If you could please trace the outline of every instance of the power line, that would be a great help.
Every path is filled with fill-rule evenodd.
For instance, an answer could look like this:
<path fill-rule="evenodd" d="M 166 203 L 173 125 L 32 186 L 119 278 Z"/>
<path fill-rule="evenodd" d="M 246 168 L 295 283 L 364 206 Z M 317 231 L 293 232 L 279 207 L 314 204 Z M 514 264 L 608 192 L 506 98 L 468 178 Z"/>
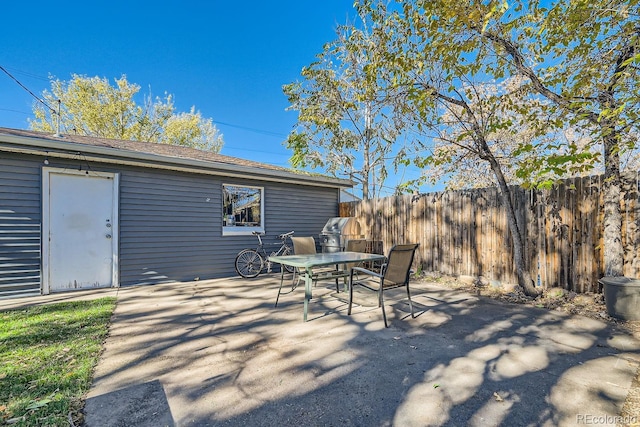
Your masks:
<path fill-rule="evenodd" d="M 291 156 L 287 153 L 281 153 L 273 151 L 268 151 L 251 149 L 247 148 L 228 145 L 227 146 L 226 142 L 222 149 L 226 148 L 232 150 L 251 152 L 269 154 L 283 156 Z"/>
<path fill-rule="evenodd" d="M 36 95 L 16 78 L 10 73 L 4 67 L 0 66 L 0 70 L 4 72 L 6 74 L 12 79 L 21 87 L 26 91 L 34 98 L 39 102 L 41 103 L 55 114 L 57 114 L 57 112 L 43 100 Z"/>
<path fill-rule="evenodd" d="M 266 135 L 271 136 L 284 138 L 287 136 L 281 133 L 280 133 L 263 130 L 247 127 L 223 122 L 212 120 L 213 123 L 217 124 L 236 128 Z"/>
<path fill-rule="evenodd" d="M 219 121 L 212 120 L 212 122 L 216 124 L 240 129 L 264 135 L 277 137 L 280 138 L 286 138 L 286 135 L 281 133 L 263 130 Z M 23 84 L 3 66 L 0 66 L 0 69 L 18 84 L 22 88 L 26 91 L 35 99 L 49 109 L 53 114 L 57 114 L 57 111 L 49 105 L 42 99 L 36 95 L 28 88 Z M 31 77 L 35 78 L 44 79 L 40 76 L 39 76 L 25 72 L 18 72 L 21 74 Z"/>
<path fill-rule="evenodd" d="M 0 111 L 4 111 L 17 113 L 29 116 L 31 113 L 26 112 L 17 110 L 2 108 L 0 108 Z"/>
<path fill-rule="evenodd" d="M 286 138 L 286 135 L 280 133 L 242 126 L 224 122 L 211 120 L 213 123 L 217 124 L 236 128 L 260 134 L 282 138 Z M 55 115 L 58 112 L 50 106 L 43 100 L 36 95 L 22 83 L 4 67 L 0 65 L 0 69 L 12 79 L 21 87 L 31 95 L 35 99 L 46 107 L 50 109 Z M 43 80 L 47 80 L 41 76 L 22 71 L 18 71 L 18 73 L 29 77 L 36 78 Z"/>
<path fill-rule="evenodd" d="M 16 68 L 4 67 L 8 70 L 12 70 L 10 71 L 15 75 L 20 75 L 25 76 L 29 78 L 44 81 L 49 81 L 49 78 L 41 75 L 21 70 L 15 69 Z"/>

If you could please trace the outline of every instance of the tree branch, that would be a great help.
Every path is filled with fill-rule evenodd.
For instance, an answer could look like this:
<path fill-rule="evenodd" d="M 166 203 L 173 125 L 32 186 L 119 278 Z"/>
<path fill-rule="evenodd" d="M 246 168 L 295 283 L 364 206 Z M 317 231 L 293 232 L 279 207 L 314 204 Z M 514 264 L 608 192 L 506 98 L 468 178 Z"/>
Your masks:
<path fill-rule="evenodd" d="M 525 59 L 517 46 L 510 41 L 494 33 L 487 31 L 479 31 L 482 36 L 492 41 L 505 49 L 507 53 L 512 59 L 517 71 L 529 79 L 538 92 L 555 103 L 563 107 L 584 115 L 595 125 L 598 121 L 598 115 L 588 110 L 572 107 L 565 98 L 546 87 L 538 77 L 536 73 L 529 67 L 525 63 Z"/>

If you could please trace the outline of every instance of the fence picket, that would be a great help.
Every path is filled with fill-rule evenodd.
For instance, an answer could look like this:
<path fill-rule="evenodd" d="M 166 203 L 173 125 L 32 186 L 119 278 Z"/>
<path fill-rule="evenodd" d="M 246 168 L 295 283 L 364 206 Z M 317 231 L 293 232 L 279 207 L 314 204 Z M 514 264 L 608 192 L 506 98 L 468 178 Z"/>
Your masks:
<path fill-rule="evenodd" d="M 370 239 L 383 242 L 382 250 L 386 253 L 393 244 L 407 242 L 420 243 L 415 260 L 416 268 L 451 275 L 467 275 L 505 282 L 516 283 L 511 238 L 504 211 L 495 188 L 391 197 L 339 204 L 340 216 L 355 216 L 360 222 L 362 234 Z M 596 292 L 600 290 L 598 279 L 603 276 L 603 209 L 602 176 L 569 179 L 550 190 L 513 188 L 513 199 L 517 217 L 525 242 L 525 256 L 530 265 L 530 271 L 537 284 L 545 288 L 557 286 L 578 292 Z M 625 275 L 638 278 L 640 274 L 640 204 L 638 200 L 638 179 L 636 174 L 624 175 L 621 205 L 623 220 L 623 245 L 625 249 Z"/>

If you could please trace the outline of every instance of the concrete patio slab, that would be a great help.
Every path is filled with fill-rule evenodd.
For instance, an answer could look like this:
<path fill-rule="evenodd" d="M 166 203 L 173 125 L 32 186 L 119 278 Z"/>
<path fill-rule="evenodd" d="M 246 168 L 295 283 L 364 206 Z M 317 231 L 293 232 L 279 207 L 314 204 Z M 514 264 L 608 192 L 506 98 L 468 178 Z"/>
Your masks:
<path fill-rule="evenodd" d="M 600 321 L 521 305 L 512 305 L 430 284 L 411 283 L 416 318 L 411 318 L 402 288 L 385 294 L 391 327 L 386 329 L 374 296 L 358 292 L 352 316 L 347 315 L 346 293 L 336 294 L 333 283 L 319 283 L 309 307 L 309 322 L 302 322 L 303 287 L 281 297 L 277 308 L 273 308 L 280 278 L 273 275 L 251 280 L 235 278 L 117 289 L 118 304 L 85 406 L 86 426 L 350 426 L 529 426 L 626 425 L 640 420 L 623 420 L 619 415 L 640 362 L 640 341 Z"/>

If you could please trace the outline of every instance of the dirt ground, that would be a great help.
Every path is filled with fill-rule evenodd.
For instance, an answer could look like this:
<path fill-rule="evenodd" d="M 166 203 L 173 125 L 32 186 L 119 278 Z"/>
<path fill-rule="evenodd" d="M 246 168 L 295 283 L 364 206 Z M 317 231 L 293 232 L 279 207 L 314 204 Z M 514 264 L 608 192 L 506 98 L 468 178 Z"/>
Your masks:
<path fill-rule="evenodd" d="M 527 297 L 518 287 L 513 285 L 493 286 L 485 281 L 481 281 L 471 277 L 454 277 L 444 276 L 433 273 L 420 275 L 417 280 L 433 283 L 451 288 L 458 289 L 484 296 L 511 303 L 522 304 L 564 312 L 570 314 L 581 315 L 609 323 L 614 328 L 627 331 L 640 340 L 640 321 L 625 321 L 609 316 L 607 312 L 603 293 L 589 293 L 579 294 L 559 288 L 553 288 L 543 291 L 542 295 L 536 298 Z"/>
<path fill-rule="evenodd" d="M 553 288 L 546 290 L 536 298 L 527 297 L 519 287 L 509 286 L 493 286 L 488 282 L 469 277 L 451 277 L 430 273 L 420 275 L 417 280 L 438 284 L 450 288 L 457 289 L 483 296 L 510 303 L 523 304 L 596 319 L 608 323 L 615 329 L 628 332 L 640 341 L 640 321 L 625 321 L 609 316 L 607 312 L 603 293 L 591 293 L 579 294 L 559 288 Z M 640 427 L 640 367 L 637 372 L 620 415 L 629 419 L 639 420 L 632 424 L 620 425 L 620 427 Z"/>

